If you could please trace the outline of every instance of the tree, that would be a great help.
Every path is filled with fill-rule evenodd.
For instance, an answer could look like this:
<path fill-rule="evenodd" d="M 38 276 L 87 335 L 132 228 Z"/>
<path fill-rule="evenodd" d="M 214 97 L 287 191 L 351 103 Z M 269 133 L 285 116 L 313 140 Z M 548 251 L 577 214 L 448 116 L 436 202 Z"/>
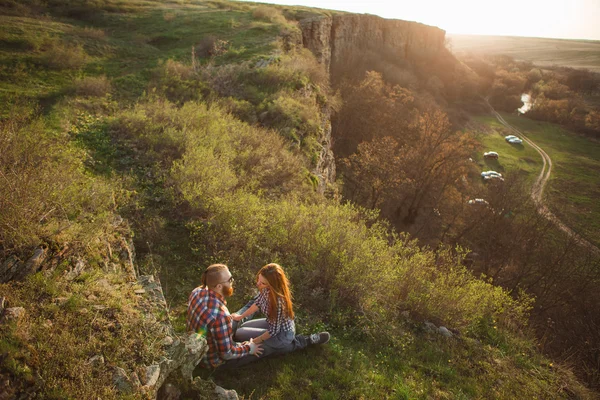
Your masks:
<path fill-rule="evenodd" d="M 447 115 L 438 109 L 421 115 L 409 126 L 415 139 L 402 144 L 391 137 L 378 138 L 359 145 L 356 153 L 347 158 L 342 164 L 342 169 L 347 181 L 344 191 L 345 197 L 369 208 L 380 208 L 383 215 L 399 226 L 405 228 L 413 226 L 423 209 L 431 210 L 438 209 L 448 198 L 449 193 L 453 192 L 458 181 L 466 171 L 469 155 L 473 150 L 474 144 L 467 134 L 453 131 Z M 428 223 L 425 219 L 417 229 Z"/>
<path fill-rule="evenodd" d="M 341 88 L 344 104 L 334 121 L 334 151 L 339 158 L 347 157 L 356 151 L 359 143 L 387 136 L 393 136 L 397 142 L 402 143 L 407 140 L 408 126 L 413 111 L 415 107 L 414 103 L 415 99 L 413 94 L 410 90 L 397 86 L 393 86 L 385 83 L 380 73 L 374 72 L 368 72 L 363 80 L 357 84 L 346 82 Z"/>

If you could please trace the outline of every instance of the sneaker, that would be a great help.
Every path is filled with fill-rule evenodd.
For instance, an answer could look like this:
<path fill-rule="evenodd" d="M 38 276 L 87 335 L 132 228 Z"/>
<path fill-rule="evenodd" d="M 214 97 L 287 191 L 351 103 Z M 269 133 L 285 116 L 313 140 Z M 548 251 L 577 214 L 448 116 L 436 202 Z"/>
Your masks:
<path fill-rule="evenodd" d="M 322 332 L 318 333 L 315 333 L 308 336 L 308 340 L 309 344 L 315 345 L 318 344 L 323 344 L 327 343 L 330 339 L 330 334 L 327 332 Z"/>

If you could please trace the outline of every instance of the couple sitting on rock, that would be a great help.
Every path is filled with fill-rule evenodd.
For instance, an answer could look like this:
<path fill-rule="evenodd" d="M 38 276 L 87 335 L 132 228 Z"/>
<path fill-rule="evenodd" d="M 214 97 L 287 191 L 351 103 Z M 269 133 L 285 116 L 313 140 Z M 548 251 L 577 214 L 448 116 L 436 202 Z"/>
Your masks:
<path fill-rule="evenodd" d="M 236 313 L 230 314 L 226 306 L 225 298 L 232 295 L 234 278 L 225 264 L 215 264 L 208 267 L 202 276 L 202 285 L 193 290 L 189 299 L 187 318 L 188 331 L 207 336 L 208 350 L 201 362 L 204 367 L 221 369 L 239 367 L 273 354 L 282 354 L 305 348 L 309 345 L 327 343 L 330 337 L 329 333 L 323 332 L 310 335 L 295 335 L 294 315 L 288 279 L 280 265 L 272 263 L 261 268 L 257 275 L 257 286 L 260 293 Z M 250 319 L 257 311 L 261 311 L 267 318 Z"/>

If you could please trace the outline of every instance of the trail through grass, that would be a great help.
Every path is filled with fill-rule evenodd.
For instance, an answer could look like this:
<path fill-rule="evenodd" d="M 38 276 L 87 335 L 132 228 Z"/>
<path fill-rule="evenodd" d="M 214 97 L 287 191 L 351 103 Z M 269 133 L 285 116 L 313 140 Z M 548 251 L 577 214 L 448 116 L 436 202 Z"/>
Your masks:
<path fill-rule="evenodd" d="M 592 139 L 574 133 L 550 123 L 535 121 L 526 118 L 502 114 L 505 119 L 546 151 L 553 161 L 552 175 L 544 193 L 545 200 L 552 211 L 570 227 L 596 245 L 600 245 L 600 204 L 597 200 L 600 196 L 600 143 Z M 505 142 L 504 136 L 510 134 L 493 116 L 481 116 L 476 118 L 491 128 L 487 133 L 480 133 L 478 137 L 487 151 L 498 151 L 500 155 L 499 161 L 483 161 L 482 153 L 476 156 L 478 163 L 485 167 L 496 167 L 500 173 L 504 170 L 516 170 L 525 175 L 533 183 L 542 165 L 541 157 L 529 145 L 511 145 Z"/>

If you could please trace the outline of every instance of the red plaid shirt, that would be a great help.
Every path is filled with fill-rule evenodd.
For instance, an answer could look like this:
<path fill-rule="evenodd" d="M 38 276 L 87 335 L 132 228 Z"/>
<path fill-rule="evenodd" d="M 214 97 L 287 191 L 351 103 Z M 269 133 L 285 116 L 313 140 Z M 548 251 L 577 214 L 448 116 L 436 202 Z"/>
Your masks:
<path fill-rule="evenodd" d="M 242 357 L 250 353 L 250 345 L 239 343 L 233 341 L 232 321 L 224 298 L 214 291 L 204 287 L 198 287 L 192 291 L 189 299 L 187 317 L 187 330 L 205 336 L 208 344 L 208 350 L 202 361 L 206 367 L 216 367 L 228 360 Z"/>

